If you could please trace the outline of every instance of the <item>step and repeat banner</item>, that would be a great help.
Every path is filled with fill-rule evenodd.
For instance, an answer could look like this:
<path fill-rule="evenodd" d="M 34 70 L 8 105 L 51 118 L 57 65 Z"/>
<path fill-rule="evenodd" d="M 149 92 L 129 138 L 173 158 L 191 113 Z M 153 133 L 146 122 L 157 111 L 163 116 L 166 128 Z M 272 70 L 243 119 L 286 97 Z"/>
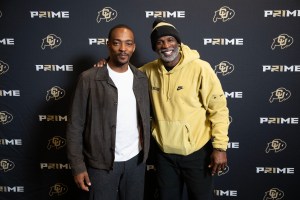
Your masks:
<path fill-rule="evenodd" d="M 66 128 L 68 110 L 72 94 L 79 74 L 89 68 L 100 59 L 108 56 L 106 44 L 108 32 L 114 25 L 121 23 L 131 26 L 135 32 L 137 48 L 131 62 L 138 67 L 156 58 L 156 54 L 151 50 L 150 35 L 153 22 L 158 16 L 177 26 L 183 43 L 199 51 L 201 58 L 209 62 L 222 83 L 230 111 L 230 123 L 228 153 L 229 164 L 226 169 L 215 176 L 215 199 L 226 200 L 267 200 L 298 199 L 298 183 L 300 131 L 299 127 L 300 107 L 300 0 L 294 0 L 215 0 L 209 1 L 197 0 L 156 0 L 148 1 L 130 0 L 124 1 L 100 0 L 34 0 L 23 1 L 9 0 L 1 0 L 0 5 L 0 194 L 0 200 L 37 200 L 76 199 L 86 194 L 79 191 L 75 186 L 66 154 Z M 156 187 L 155 168 L 152 154 L 148 161 L 146 175 L 145 200 L 154 200 L 159 198 Z"/>

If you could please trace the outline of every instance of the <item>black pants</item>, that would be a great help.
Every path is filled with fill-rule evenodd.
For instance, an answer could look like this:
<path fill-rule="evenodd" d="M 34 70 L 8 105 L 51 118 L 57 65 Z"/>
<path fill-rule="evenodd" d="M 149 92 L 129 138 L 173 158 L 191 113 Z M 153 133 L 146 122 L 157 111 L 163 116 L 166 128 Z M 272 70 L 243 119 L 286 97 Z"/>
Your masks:
<path fill-rule="evenodd" d="M 89 200 L 143 200 L 144 191 L 145 163 L 141 163 L 141 153 L 130 160 L 123 162 L 115 162 L 112 171 L 104 170 L 100 170 L 92 168 L 88 169 L 89 176 L 92 184 L 90 188 Z"/>
<path fill-rule="evenodd" d="M 184 184 L 186 185 L 188 196 L 190 200 L 211 200 L 213 196 L 213 179 L 211 175 L 210 170 L 208 167 L 212 150 L 212 146 L 209 141 L 204 147 L 197 151 L 189 155 L 185 156 L 173 154 L 166 154 L 159 150 L 157 154 L 157 166 L 158 184 L 159 190 L 160 200 L 181 200 L 183 189 Z"/>

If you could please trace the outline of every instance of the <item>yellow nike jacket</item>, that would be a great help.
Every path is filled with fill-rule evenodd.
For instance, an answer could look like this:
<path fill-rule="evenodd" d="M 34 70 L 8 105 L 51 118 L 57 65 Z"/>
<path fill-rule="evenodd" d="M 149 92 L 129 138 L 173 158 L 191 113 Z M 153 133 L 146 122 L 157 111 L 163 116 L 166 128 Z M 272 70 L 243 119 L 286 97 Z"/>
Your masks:
<path fill-rule="evenodd" d="M 201 60 L 199 54 L 196 50 L 192 50 L 187 46 L 182 43 L 181 48 L 182 57 L 180 61 L 171 71 L 167 71 L 163 65 L 160 59 L 158 59 L 146 64 L 139 69 L 146 73 L 149 79 L 150 95 L 154 114 L 152 122 L 152 134 L 163 152 L 167 153 L 183 155 L 188 155 L 200 149 L 211 139 L 214 148 L 218 148 L 226 150 L 229 139 L 228 137 L 229 119 L 229 112 L 225 95 L 219 80 L 208 62 Z"/>

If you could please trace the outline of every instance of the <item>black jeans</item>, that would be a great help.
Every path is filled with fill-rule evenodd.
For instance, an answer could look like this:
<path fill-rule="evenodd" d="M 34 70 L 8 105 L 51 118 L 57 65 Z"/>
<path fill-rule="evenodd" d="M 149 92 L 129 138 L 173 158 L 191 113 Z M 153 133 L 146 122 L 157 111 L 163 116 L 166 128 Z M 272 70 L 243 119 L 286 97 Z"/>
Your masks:
<path fill-rule="evenodd" d="M 102 170 L 91 168 L 88 169 L 89 176 L 92 184 L 90 188 L 89 200 L 143 200 L 144 190 L 145 168 L 145 164 L 141 162 L 142 160 L 143 153 L 140 152 L 140 154 L 129 160 L 124 162 L 115 162 L 112 170 Z"/>
<path fill-rule="evenodd" d="M 158 150 L 157 157 L 157 169 L 158 181 L 160 200 L 181 200 L 183 192 L 184 184 L 186 185 L 188 196 L 190 200 L 211 200 L 213 197 L 213 179 L 211 175 L 210 170 L 208 167 L 210 160 L 210 156 L 212 152 L 212 146 L 210 141 L 204 147 L 197 151 L 189 155 L 185 156 L 173 154 L 168 154 Z"/>

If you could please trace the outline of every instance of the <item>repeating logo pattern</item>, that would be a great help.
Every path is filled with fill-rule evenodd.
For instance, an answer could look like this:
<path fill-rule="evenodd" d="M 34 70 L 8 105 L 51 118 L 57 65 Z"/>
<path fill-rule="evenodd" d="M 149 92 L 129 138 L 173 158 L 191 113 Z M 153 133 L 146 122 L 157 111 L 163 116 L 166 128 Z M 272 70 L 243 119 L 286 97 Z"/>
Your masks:
<path fill-rule="evenodd" d="M 0 60 L 0 75 L 1 75 L 5 73 L 9 70 L 9 65 L 6 63 Z"/>
<path fill-rule="evenodd" d="M 65 185 L 61 183 L 56 183 L 55 185 L 51 186 L 49 193 L 49 196 L 60 196 L 65 194 L 66 192 L 67 194 L 68 189 L 67 185 Z"/>
<path fill-rule="evenodd" d="M 14 76 L 24 72 L 24 79 L 33 81 L 32 70 L 35 75 L 46 77 L 54 76 L 58 77 L 62 72 L 66 76 L 72 76 L 81 70 L 79 65 L 73 68 L 67 57 L 60 61 L 60 57 L 66 56 L 54 49 L 64 50 L 64 54 L 68 54 L 69 50 L 74 48 L 66 45 L 68 40 L 72 37 L 62 35 L 72 27 L 71 23 L 63 30 L 59 23 L 67 21 L 71 22 L 78 15 L 99 30 L 100 35 L 88 35 L 83 37 L 74 30 L 73 32 L 77 39 L 71 42 L 83 44 L 83 48 L 100 49 L 105 47 L 108 39 L 103 36 L 103 31 L 108 29 L 115 23 L 123 23 L 118 17 L 122 18 L 126 15 L 136 15 L 138 20 L 143 20 L 148 23 L 146 29 L 150 28 L 149 24 L 156 18 L 163 18 L 172 22 L 181 30 L 180 34 L 184 39 L 184 33 L 193 31 L 198 34 L 195 27 L 188 27 L 184 29 L 186 20 L 196 21 L 200 25 L 207 23 L 213 28 L 207 31 L 199 27 L 199 41 L 203 44 L 195 44 L 197 49 L 197 45 L 203 45 L 221 62 L 213 66 L 215 74 L 219 76 L 225 87 L 233 87 L 223 93 L 235 111 L 236 102 L 243 103 L 250 98 L 261 99 L 272 112 L 272 114 L 266 112 L 264 117 L 257 117 L 253 120 L 257 125 L 256 129 L 270 127 L 299 127 L 299 117 L 280 110 L 292 106 L 292 98 L 296 99 L 298 94 L 292 89 L 287 79 L 285 87 L 274 87 L 273 90 L 267 91 L 264 98 L 260 95 L 249 97 L 248 88 L 243 91 L 241 77 L 234 83 L 234 78 L 243 70 L 245 80 L 254 74 L 248 73 L 257 66 L 250 65 L 250 60 L 258 58 L 252 54 L 243 54 L 253 47 L 251 43 L 261 43 L 259 47 L 266 46 L 267 50 L 266 54 L 270 59 L 263 63 L 258 63 L 259 67 L 258 75 L 270 78 L 274 76 L 274 82 L 262 81 L 261 87 L 265 84 L 278 84 L 275 77 L 297 76 L 300 71 L 300 66 L 298 61 L 287 59 L 297 47 L 298 35 L 291 32 L 292 28 L 285 29 L 282 25 L 298 20 L 300 16 L 300 10 L 284 10 L 279 7 L 274 10 L 264 10 L 258 7 L 254 15 L 266 22 L 278 22 L 275 29 L 267 29 L 273 35 L 264 41 L 259 39 L 264 30 L 255 30 L 251 33 L 247 32 L 249 27 L 243 21 L 250 13 L 244 13 L 242 17 L 239 9 L 232 3 L 228 6 L 213 6 L 209 9 L 205 8 L 204 12 L 209 12 L 208 19 L 198 17 L 199 9 L 195 12 L 182 6 L 183 10 L 166 10 L 162 7 L 152 10 L 148 8 L 128 13 L 128 9 L 117 10 L 112 6 L 91 9 L 92 17 L 88 17 L 83 13 L 73 13 L 59 9 L 59 5 L 54 7 L 59 10 L 37 11 L 25 11 L 25 17 L 29 20 L 28 27 L 36 23 L 42 26 L 37 28 L 28 30 L 22 29 L 28 43 L 38 47 L 38 53 L 45 55 L 44 60 L 37 60 L 39 64 L 35 65 L 31 61 L 29 67 L 27 60 L 23 61 L 22 55 L 10 55 L 15 49 L 19 49 L 24 41 L 23 34 L 4 34 L 0 41 L 1 54 L 0 67 L 0 98 L 1 102 L 0 121 L 1 134 L 3 128 L 4 137 L 0 135 L 0 147 L 11 153 L 10 149 L 21 149 L 28 145 L 28 138 L 16 139 L 10 127 L 19 127 L 18 132 L 23 132 L 23 126 L 15 123 L 21 121 L 18 117 L 23 117 L 19 107 L 15 110 L 9 109 L 6 112 L 5 107 L 12 108 L 11 103 L 34 94 L 24 86 L 21 97 L 19 88 L 10 87 L 11 82 L 19 82 Z M 283 134 L 291 134 L 285 139 L 273 138 L 260 141 L 262 148 L 258 148 L 265 157 L 282 155 L 287 154 L 288 146 L 291 147 L 288 139 L 293 138 L 292 130 Z M 15 159 L 4 156 L 0 160 L 0 173 L 5 175 L 4 182 L 0 187 L 0 192 L 24 192 L 24 187 L 18 186 L 10 182 L 10 177 L 15 171 L 16 166 L 20 166 Z M 295 170 L 294 166 L 286 167 L 283 163 L 273 160 L 271 164 L 264 167 L 257 167 L 255 172 L 261 176 L 294 176 Z M 34 117 L 34 121 L 44 127 L 62 125 L 67 124 L 68 118 L 66 113 L 56 113 L 54 109 L 49 112 L 42 111 Z M 65 149 L 67 139 L 59 135 L 52 136 L 44 135 L 43 146 L 49 154 L 65 156 L 59 150 Z M 58 86 L 49 87 L 45 95 L 46 101 L 40 103 L 46 108 L 50 101 L 58 101 L 66 97 L 68 91 Z M 41 166 L 42 173 L 51 173 L 58 170 L 70 171 L 71 167 L 67 161 L 58 162 L 46 160 Z M 49 183 L 49 190 L 45 193 L 52 198 L 59 197 L 68 193 L 68 185 L 56 181 Z M 270 190 L 260 193 L 260 199 L 267 200 L 279 200 L 284 199 L 286 191 L 278 188 L 266 187 Z M 230 134 L 235 135 L 235 127 L 240 124 L 241 118 L 248 123 L 247 116 L 242 111 L 237 113 L 233 111 L 234 121 L 229 115 L 229 122 L 232 128 Z M 7 26 L 13 30 L 14 18 L 9 19 L 13 14 L 6 11 L 4 6 L 0 11 L 0 20 L 4 25 L 3 34 Z M 238 196 L 237 190 L 216 190 L 216 195 L 220 197 L 234 197 Z M 229 151 L 239 151 L 239 141 L 231 141 L 228 145 Z M 223 170 L 218 172 L 217 176 L 232 175 L 235 171 L 229 172 L 229 165 Z M 155 165 L 149 164 L 146 169 L 150 173 L 156 170 Z M 185 90 L 182 85 L 175 86 L 178 91 Z M 152 90 L 159 92 L 160 88 L 153 85 Z M 157 189 L 154 195 L 155 199 L 159 199 Z M 28 108 L 28 101 L 24 101 L 24 107 Z M 142 27 L 138 27 L 137 31 L 145 31 Z M 34 39 L 34 34 L 39 34 L 43 34 Z M 254 33 L 256 40 L 249 36 Z M 34 44 L 35 39 L 39 39 L 37 45 Z M 86 28 L 79 24 L 77 28 Z M 217 58 L 226 54 L 226 58 Z M 228 160 L 232 163 L 231 170 L 235 161 Z M 276 185 L 283 184 L 279 180 Z M 54 82 L 53 78 L 46 81 Z M 281 34 L 276 31 L 285 31 Z M 235 27 L 238 31 L 230 29 Z M 234 64 L 244 63 L 240 66 Z M 261 88 L 255 88 L 258 92 Z M 59 106 L 60 101 L 55 104 Z M 267 179 L 265 186 L 269 183 Z M 2 100 L 7 104 L 3 105 Z M 70 176 L 67 171 L 66 176 Z"/>
<path fill-rule="evenodd" d="M 113 9 L 110 7 L 106 7 L 102 9 L 103 10 L 98 11 L 98 14 L 96 19 L 97 23 L 100 23 L 103 19 L 105 22 L 109 22 L 115 19 L 118 15 L 117 11 Z"/>
<path fill-rule="evenodd" d="M 280 139 L 275 139 L 273 140 L 267 144 L 267 148 L 266 148 L 265 152 L 268 153 L 271 151 L 273 151 L 276 153 L 283 151 L 287 146 L 287 143 L 284 141 Z"/>
<path fill-rule="evenodd" d="M 58 100 L 64 97 L 66 92 L 64 91 L 66 90 L 64 90 L 58 86 L 55 86 L 53 87 L 47 91 L 46 99 L 47 101 L 52 100 L 50 99 Z"/>
<path fill-rule="evenodd" d="M 54 149 L 58 150 L 62 148 L 66 145 L 66 139 L 60 136 L 55 136 L 49 140 L 48 143 L 47 148 L 48 150 L 53 149 Z"/>
<path fill-rule="evenodd" d="M 0 123 L 2 124 L 6 124 L 10 123 L 13 119 L 13 115 L 9 113 L 6 111 L 0 111 Z"/>
<path fill-rule="evenodd" d="M 222 61 L 222 62 L 215 66 L 215 73 L 218 74 L 222 74 L 222 76 L 225 76 L 233 72 L 234 70 L 234 65 L 227 61 Z"/>
<path fill-rule="evenodd" d="M 270 191 L 265 192 L 265 196 L 264 196 L 263 200 L 279 200 L 283 199 L 284 195 L 284 192 L 277 188 L 273 188 L 269 190 Z"/>
<path fill-rule="evenodd" d="M 235 15 L 235 11 L 227 6 L 224 6 L 219 9 L 220 10 L 215 11 L 215 14 L 213 18 L 213 22 L 217 22 L 219 20 L 223 22 L 226 22 L 232 19 Z"/>
<path fill-rule="evenodd" d="M 54 34 L 50 34 L 48 35 L 44 38 L 42 39 L 42 43 L 41 47 L 43 50 L 47 48 L 48 46 L 51 50 L 52 49 L 56 48 L 61 45 L 62 41 L 62 39 Z"/>
<path fill-rule="evenodd" d="M 220 176 L 227 174 L 229 171 L 229 166 L 227 166 L 222 170 L 217 172 L 217 175 Z"/>
<path fill-rule="evenodd" d="M 279 36 L 273 39 L 273 44 L 272 42 L 271 49 L 273 50 L 277 47 L 281 47 L 279 48 L 284 49 L 292 45 L 294 41 L 293 37 L 292 37 L 287 34 L 280 34 Z"/>
<path fill-rule="evenodd" d="M 291 94 L 291 91 L 290 91 L 283 87 L 281 87 L 272 92 L 270 99 L 269 98 L 270 103 L 273 103 L 276 99 L 276 101 L 281 102 L 285 101 L 290 98 Z"/>
<path fill-rule="evenodd" d="M 13 169 L 14 169 L 15 165 L 14 162 L 10 161 L 12 160 L 7 159 L 3 159 L 1 160 L 0 161 L 0 171 L 7 172 Z"/>

